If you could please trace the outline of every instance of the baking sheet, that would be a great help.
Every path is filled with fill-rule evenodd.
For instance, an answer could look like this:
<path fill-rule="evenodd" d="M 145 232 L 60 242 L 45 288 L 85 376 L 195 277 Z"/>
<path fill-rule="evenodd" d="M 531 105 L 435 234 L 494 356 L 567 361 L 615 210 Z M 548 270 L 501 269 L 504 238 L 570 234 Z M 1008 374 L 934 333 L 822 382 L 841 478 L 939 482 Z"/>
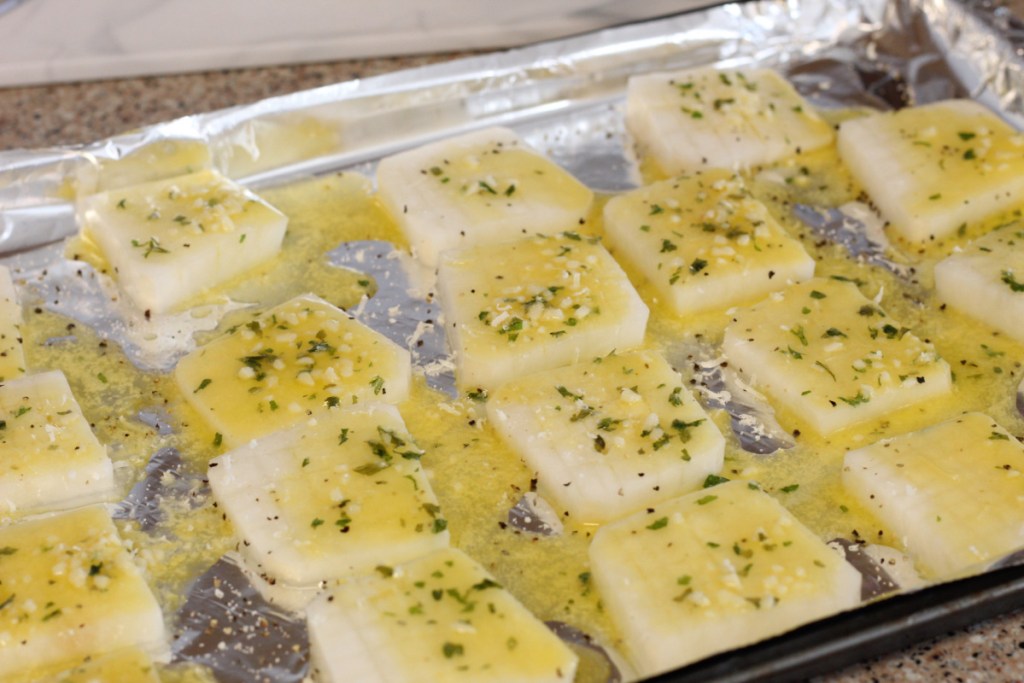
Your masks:
<path fill-rule="evenodd" d="M 959 96 L 979 98 L 1019 128 L 1024 122 L 1023 29 L 1012 10 L 990 3 L 944 0 L 795 0 L 733 4 L 520 49 L 320 88 L 226 110 L 187 117 L 78 148 L 0 153 L 0 252 L 12 255 L 4 261 L 32 275 L 31 293 L 40 304 L 81 321 L 128 349 L 132 361 L 145 370 L 165 370 L 194 345 L 193 335 L 203 328 L 181 324 L 156 349 L 141 343 L 154 331 L 127 309 L 109 307 L 101 279 L 74 277 L 55 242 L 75 232 L 71 201 L 75 193 L 118 187 L 146 173 L 146 179 L 175 175 L 191 167 L 212 166 L 258 189 L 313 175 L 351 169 L 370 174 L 379 157 L 444 136 L 494 124 L 509 125 L 596 190 L 614 191 L 636 185 L 637 173 L 624 138 L 621 109 L 625 80 L 634 73 L 707 64 L 726 66 L 768 65 L 782 70 L 810 100 L 822 107 L 864 106 L 890 108 Z M 800 678 L 1024 604 L 1024 570 L 1012 565 L 974 578 L 890 599 L 668 675 L 659 680 L 735 680 Z M 303 624 L 262 599 L 234 558 L 227 556 L 199 576 L 175 622 L 173 657 L 210 666 L 221 680 L 298 681 L 307 673 L 308 646 Z M 155 525 L 164 499 L 195 497 L 203 482 L 176 476 L 176 453 L 156 451 L 116 515 Z M 403 335 L 434 314 L 411 300 L 402 309 L 419 310 L 418 319 L 389 320 L 387 287 L 361 312 L 372 326 Z M 820 225 L 854 251 L 864 233 L 843 217 L 825 216 Z M 439 364 L 435 387 L 446 389 L 443 343 L 434 338 L 417 362 L 421 367 Z M 218 616 L 251 625 L 229 636 L 203 627 Z M 331 255 L 344 268 L 359 263 L 351 248 Z M 386 245 L 365 243 L 357 249 L 388 250 Z M 62 290 L 59 305 L 47 293 Z M 138 416 L 159 425 L 160 416 Z"/>

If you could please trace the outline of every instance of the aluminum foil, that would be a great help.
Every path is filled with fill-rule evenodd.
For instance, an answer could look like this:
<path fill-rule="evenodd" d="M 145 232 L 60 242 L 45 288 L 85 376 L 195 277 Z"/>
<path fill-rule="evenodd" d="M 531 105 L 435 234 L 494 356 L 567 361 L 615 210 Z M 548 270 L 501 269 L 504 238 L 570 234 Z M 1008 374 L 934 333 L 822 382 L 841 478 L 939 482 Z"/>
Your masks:
<path fill-rule="evenodd" d="M 186 168 L 213 167 L 258 189 L 340 169 L 371 173 L 378 158 L 431 140 L 489 125 L 509 125 L 596 190 L 613 191 L 634 186 L 638 177 L 621 122 L 624 85 L 631 74 L 709 64 L 731 67 L 767 65 L 783 71 L 806 97 L 819 106 L 893 108 L 958 96 L 976 97 L 1018 127 L 1024 126 L 1024 17 L 1019 5 L 951 0 L 778 0 L 731 4 L 504 52 L 324 87 L 230 109 L 186 117 L 80 147 L 0 152 L 0 252 L 25 283 L 22 299 L 72 317 L 123 347 L 139 368 L 162 373 L 191 348 L 200 326 L 181 324 L 168 334 L 174 342 L 154 349 L 140 342 L 165 333 L 110 303 L 109 284 L 84 264 L 65 259 L 59 241 L 75 232 L 73 196 L 181 173 Z M 226 556 L 197 576 L 173 623 L 174 660 L 208 665 L 219 680 L 299 681 L 307 674 L 308 644 L 302 619 L 267 602 L 235 559 Z M 414 295 L 400 256 L 387 243 L 340 244 L 328 257 L 334 265 L 372 274 L 378 285 L 376 295 L 360 305 L 355 314 L 411 350 L 433 387 L 452 392 L 452 375 L 430 294 Z M 203 500 L 205 483 L 183 469 L 180 452 L 163 447 L 134 478 L 130 494 L 113 512 L 148 529 L 159 526 L 165 500 Z M 843 245 L 852 255 L 902 274 L 900 260 L 854 209 L 800 206 L 795 214 L 822 238 Z M 706 402 L 719 401 L 741 424 L 762 407 L 719 395 L 727 383 L 714 364 L 714 349 L 680 350 L 706 389 Z M 558 533 L 537 519 L 544 502 L 526 497 L 509 514 L 510 521 L 526 533 Z M 791 443 L 767 413 L 754 421 L 766 440 L 754 438 L 751 451 L 768 453 Z M 554 629 L 571 641 L 597 647 L 587 635 L 562 624 Z M 135 418 L 163 432 L 169 423 L 159 412 L 143 412 Z M 896 585 L 884 572 L 875 571 L 873 590 L 882 594 Z M 239 623 L 238 629 L 212 631 L 210 624 Z M 613 665 L 610 681 L 621 676 Z"/>

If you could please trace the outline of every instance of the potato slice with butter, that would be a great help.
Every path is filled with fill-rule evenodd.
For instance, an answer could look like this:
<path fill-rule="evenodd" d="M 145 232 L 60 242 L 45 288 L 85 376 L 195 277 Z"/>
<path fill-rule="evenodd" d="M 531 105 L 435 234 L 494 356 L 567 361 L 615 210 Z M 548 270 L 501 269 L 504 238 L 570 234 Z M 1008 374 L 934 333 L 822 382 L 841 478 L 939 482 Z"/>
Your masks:
<path fill-rule="evenodd" d="M 930 344 L 916 337 L 910 330 L 888 316 L 880 306 L 863 296 L 854 284 L 820 277 L 775 293 L 754 306 L 736 311 L 726 331 L 723 346 L 727 360 L 757 387 L 824 436 L 950 392 L 952 388 L 950 368 Z"/>
<path fill-rule="evenodd" d="M 884 527 L 902 544 L 929 578 L 946 579 L 1024 547 L 1024 449 L 1017 439 L 985 414 L 969 413 L 932 426 L 847 452 L 842 475 L 843 486 L 881 521 Z"/>
<path fill-rule="evenodd" d="M 590 549 L 592 579 L 623 636 L 628 652 L 642 676 L 650 676 L 719 652 L 748 644 L 852 607 L 860 603 L 861 575 L 774 499 L 750 482 L 732 481 L 667 501 L 598 529 Z"/>
<path fill-rule="evenodd" d="M 521 683 L 567 683 L 574 680 L 578 657 L 478 564 L 458 549 L 445 549 L 397 566 L 381 565 L 374 574 L 349 580 L 324 592 L 308 609 L 313 674 L 320 683 L 338 683 L 357 680 L 367 683 L 391 683 L 481 681 L 515 681 Z"/>
<path fill-rule="evenodd" d="M 687 315 L 746 302 L 813 276 L 815 263 L 798 241 L 789 236 L 761 202 L 752 197 L 741 178 L 727 171 L 711 171 L 677 177 L 617 196 L 610 200 L 604 210 L 605 228 L 611 248 L 635 267 L 679 315 Z"/>
<path fill-rule="evenodd" d="M 325 410 L 368 402 L 399 403 L 407 397 L 411 380 L 410 354 L 380 334 L 358 322 L 342 310 L 313 295 L 302 295 L 256 316 L 184 357 L 175 368 L 175 379 L 186 399 L 198 410 L 230 448 L 289 426 Z"/>
<path fill-rule="evenodd" d="M 615 519 L 640 508 L 698 488 L 708 475 L 716 473 L 722 468 L 725 440 L 678 375 L 659 354 L 645 351 L 620 355 L 613 354 L 551 371 L 528 375 L 504 385 L 488 399 L 487 414 L 499 434 L 537 474 L 539 489 L 578 523 L 598 523 Z"/>
<path fill-rule="evenodd" d="M 65 376 L 58 370 L 20 377 L 0 384 L 0 512 L 15 513 L 43 509 L 61 509 L 108 500 L 116 493 L 112 464 L 103 445 L 97 440 L 72 393 Z"/>
<path fill-rule="evenodd" d="M 511 129 L 489 128 L 426 145 L 381 160 L 377 170 L 377 182 L 380 200 L 388 209 L 409 241 L 415 255 L 429 266 L 435 266 L 443 250 L 508 241 L 536 233 L 551 233 L 572 228 L 587 217 L 594 194 L 566 171 L 528 146 Z"/>
<path fill-rule="evenodd" d="M 161 683 L 155 664 L 147 653 L 135 646 L 97 656 L 87 655 L 77 663 L 68 662 L 39 670 L 25 671 L 9 680 L 5 679 L 6 683 Z"/>
<path fill-rule="evenodd" d="M 769 69 L 725 70 L 706 68 L 640 75 L 630 78 L 627 91 L 626 125 L 636 141 L 640 156 L 652 158 L 664 173 L 672 175 L 688 171 L 712 169 L 742 170 L 770 163 L 831 144 L 834 137 L 832 129 L 781 75 Z"/>
<path fill-rule="evenodd" d="M 1013 224 L 994 231 L 956 251 L 952 255 L 936 264 L 934 271 L 936 293 L 938 298 L 965 314 L 1007 334 L 1019 342 L 1024 343 L 1024 231 L 1019 224 Z"/>
<path fill-rule="evenodd" d="M 97 506 L 16 523 L 0 530 L 0 675 L 5 679 L 16 672 L 136 645 L 161 652 L 164 647 L 164 625 L 160 608 L 145 581 L 124 548 L 108 513 Z"/>
<path fill-rule="evenodd" d="M 537 236 L 513 242 L 444 252 L 438 273 L 438 289 L 445 316 L 447 336 L 455 356 L 457 382 L 463 388 L 492 388 L 522 374 L 566 365 L 616 350 L 625 351 L 643 342 L 649 312 L 623 271 L 597 239 L 569 232 L 553 236 Z"/>
<path fill-rule="evenodd" d="M 253 441 L 210 462 L 209 479 L 214 496 L 243 541 L 242 550 L 260 572 L 291 587 L 315 587 L 320 581 L 372 570 L 376 565 L 402 562 L 448 545 L 449 535 L 445 519 L 419 461 L 422 451 L 415 445 L 396 409 L 384 403 L 327 412 L 293 427 Z"/>
<path fill-rule="evenodd" d="M 207 171 L 108 191 L 80 198 L 77 205 L 77 216 L 83 238 L 97 245 L 118 280 L 121 289 L 139 308 L 154 314 L 167 313 L 207 289 L 222 283 L 273 257 L 279 250 L 288 222 L 284 215 L 251 192 L 213 171 Z"/>
<path fill-rule="evenodd" d="M 843 161 L 897 233 L 915 243 L 948 236 L 964 224 L 983 220 L 1003 210 L 1019 206 L 1024 188 L 1024 136 L 979 103 L 968 100 L 950 100 L 845 121 L 840 126 L 838 148 Z"/>

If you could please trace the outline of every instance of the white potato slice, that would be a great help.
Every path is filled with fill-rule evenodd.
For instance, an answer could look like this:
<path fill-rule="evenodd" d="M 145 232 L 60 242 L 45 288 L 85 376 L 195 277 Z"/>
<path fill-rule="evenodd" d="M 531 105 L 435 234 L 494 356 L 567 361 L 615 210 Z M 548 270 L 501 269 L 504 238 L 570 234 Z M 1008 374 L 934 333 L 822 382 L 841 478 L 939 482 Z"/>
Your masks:
<path fill-rule="evenodd" d="M 1001 211 L 1018 205 L 1024 188 L 1024 137 L 981 104 L 968 100 L 952 100 L 844 121 L 840 125 L 838 148 L 843 161 L 896 232 L 909 241 L 920 242 L 947 236 L 964 224 L 983 220 Z"/>
<path fill-rule="evenodd" d="M 755 306 L 737 311 L 726 330 L 723 346 L 727 360 L 759 389 L 823 436 L 950 392 L 952 387 L 949 365 L 937 355 L 932 345 L 923 341 L 864 296 L 853 283 L 818 278 L 775 293 Z"/>
<path fill-rule="evenodd" d="M 26 365 L 24 356 L 22 332 L 23 318 L 22 311 L 8 267 L 0 266 L 0 381 L 13 379 L 22 375 L 26 372 Z"/>
<path fill-rule="evenodd" d="M 843 486 L 877 517 L 903 546 L 926 576 L 945 579 L 1024 547 L 1024 483 L 1024 449 L 1017 439 L 983 413 L 969 413 L 919 431 L 884 440 L 847 453 L 844 460 Z"/>
<path fill-rule="evenodd" d="M 860 601 L 861 575 L 838 554 L 790 514 L 775 499 L 748 482 L 729 482 L 659 504 L 599 529 L 590 548 L 592 579 L 621 633 L 640 676 L 650 676 L 722 651 L 748 644 L 857 605 Z"/>
<path fill-rule="evenodd" d="M 375 565 L 402 562 L 448 545 L 447 525 L 418 460 L 422 452 L 412 441 L 397 410 L 385 403 L 328 412 L 292 428 L 253 441 L 211 461 L 208 476 L 214 496 L 243 541 L 241 549 L 261 573 L 292 587 L 315 586 L 318 582 L 372 569 Z"/>
<path fill-rule="evenodd" d="M 649 311 L 618 264 L 596 239 L 569 232 L 554 236 L 539 236 L 508 243 L 470 248 L 443 253 L 439 269 L 438 288 L 445 317 L 449 343 L 454 352 L 459 386 L 492 388 L 522 374 L 562 366 L 618 350 L 625 351 L 643 342 Z"/>
<path fill-rule="evenodd" d="M 164 650 L 164 625 L 160 608 L 142 576 L 123 547 L 108 512 L 97 506 L 16 523 L 0 530 L 0 676 L 4 679 L 19 671 L 99 654 L 134 645 L 153 650 Z"/>
<path fill-rule="evenodd" d="M 572 682 L 577 665 L 576 655 L 472 559 L 457 549 L 445 549 L 399 566 L 379 566 L 377 574 L 354 579 L 327 590 L 307 610 L 311 644 L 312 670 L 318 683 L 338 683 L 357 680 L 366 683 L 460 682 L 553 683 Z"/>
<path fill-rule="evenodd" d="M 168 312 L 204 291 L 228 280 L 273 257 L 279 250 L 287 225 L 286 217 L 254 194 L 213 171 L 202 171 L 194 174 L 122 188 L 84 197 L 77 202 L 77 217 L 83 238 L 97 245 L 114 273 L 122 291 L 141 309 L 157 314 Z"/>
<path fill-rule="evenodd" d="M 379 199 L 395 218 L 417 257 L 431 267 L 437 264 L 440 252 L 449 249 L 502 242 L 537 233 L 551 233 L 572 228 L 587 217 L 594 194 L 566 171 L 525 144 L 513 131 L 503 128 L 489 128 L 427 145 L 383 159 L 376 170 Z"/>
<path fill-rule="evenodd" d="M 50 371 L 14 379 L 0 384 L 0 511 L 11 513 L 42 509 L 59 509 L 108 500 L 115 494 L 112 464 L 103 445 L 98 442 L 72 393 L 65 376 L 59 371 Z"/>
<path fill-rule="evenodd" d="M 761 297 L 771 292 L 813 276 L 815 263 L 798 241 L 790 237 L 761 202 L 751 196 L 741 179 L 725 171 L 712 171 L 667 180 L 617 196 L 608 202 L 604 210 L 604 223 L 610 247 L 634 266 L 679 315 L 685 315 L 726 307 Z"/>
<path fill-rule="evenodd" d="M 345 407 L 365 401 L 399 403 L 407 397 L 411 380 L 411 362 L 409 352 L 320 298 L 307 293 L 267 311 L 192 352 L 178 363 L 174 377 L 184 396 L 231 447 L 304 420 L 308 416 L 333 407 Z"/>
<path fill-rule="evenodd" d="M 996 230 L 973 242 L 936 265 L 934 271 L 936 293 L 940 299 L 965 314 L 1009 335 L 1020 342 L 1024 342 L 1024 233 L 1019 226 L 1011 225 Z"/>
<path fill-rule="evenodd" d="M 676 373 L 658 353 L 644 352 L 600 357 L 561 369 L 524 376 L 505 384 L 487 400 L 487 415 L 499 434 L 538 475 L 539 490 L 579 522 L 598 523 L 614 519 L 638 509 L 698 488 L 709 474 L 717 473 L 723 465 L 724 438 Z"/>
<path fill-rule="evenodd" d="M 648 74 L 630 78 L 627 91 L 626 124 L 636 142 L 641 159 L 650 157 L 664 173 L 673 175 L 688 171 L 712 169 L 740 170 L 762 165 L 828 145 L 833 141 L 833 130 L 781 75 L 769 69 L 725 70 L 700 68 L 673 72 Z"/>

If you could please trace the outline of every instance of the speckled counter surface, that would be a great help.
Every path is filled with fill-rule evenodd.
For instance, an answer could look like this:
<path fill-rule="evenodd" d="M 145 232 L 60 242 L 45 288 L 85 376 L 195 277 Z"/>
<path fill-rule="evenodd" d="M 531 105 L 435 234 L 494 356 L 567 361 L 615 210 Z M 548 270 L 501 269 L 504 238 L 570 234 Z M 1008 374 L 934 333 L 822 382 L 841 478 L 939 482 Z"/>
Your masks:
<path fill-rule="evenodd" d="M 226 71 L 8 89 L 0 89 L 0 149 L 67 145 L 87 142 L 183 115 L 216 109 L 342 81 L 450 59 L 462 54 L 334 62 L 321 64 Z M 831 683 L 839 681 L 1024 681 L 1024 610 L 873 660 L 867 661 L 819 679 Z"/>

